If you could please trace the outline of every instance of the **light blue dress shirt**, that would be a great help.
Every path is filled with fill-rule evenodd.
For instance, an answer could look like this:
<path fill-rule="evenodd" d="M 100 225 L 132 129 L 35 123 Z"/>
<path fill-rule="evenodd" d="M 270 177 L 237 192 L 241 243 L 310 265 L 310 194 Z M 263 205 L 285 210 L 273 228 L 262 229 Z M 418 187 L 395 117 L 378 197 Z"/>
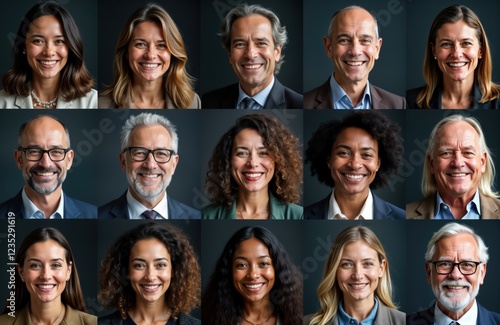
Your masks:
<path fill-rule="evenodd" d="M 265 105 L 267 99 L 271 91 L 275 81 L 274 76 L 273 77 L 272 82 L 261 91 L 252 97 L 256 103 L 252 109 L 262 109 Z M 245 93 L 241 87 L 241 85 L 239 85 L 239 93 L 237 103 L 237 109 L 243 109 L 243 102 L 242 102 L 246 97 L 250 97 Z"/>
<path fill-rule="evenodd" d="M 446 220 L 455 220 L 455 218 L 451 211 L 450 206 L 444 202 L 437 191 L 436 204 L 436 209 L 435 207 L 436 214 L 433 219 Z M 480 206 L 480 202 L 479 191 L 476 192 L 472 200 L 468 203 L 466 207 L 467 213 L 462 219 L 479 220 L 481 215 Z"/>
<path fill-rule="evenodd" d="M 378 298 L 375 297 L 375 304 L 373 308 L 366 318 L 360 322 L 348 315 L 343 308 L 343 305 L 341 301 L 339 305 L 338 320 L 339 325 L 373 325 L 377 314 L 378 310 L 379 303 Z"/>
<path fill-rule="evenodd" d="M 332 75 L 330 79 L 330 85 L 332 97 L 333 109 L 371 109 L 372 105 L 371 100 L 371 95 L 370 91 L 369 82 L 367 82 L 363 96 L 361 101 L 354 108 L 350 99 L 340 85 L 338 84 L 333 75 Z"/>

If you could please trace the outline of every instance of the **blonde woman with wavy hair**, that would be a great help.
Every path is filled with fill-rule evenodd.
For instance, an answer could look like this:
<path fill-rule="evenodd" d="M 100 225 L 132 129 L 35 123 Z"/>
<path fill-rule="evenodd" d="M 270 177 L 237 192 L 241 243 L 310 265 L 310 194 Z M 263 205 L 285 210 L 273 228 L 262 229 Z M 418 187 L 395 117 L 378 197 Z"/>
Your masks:
<path fill-rule="evenodd" d="M 352 319 L 356 319 L 358 323 L 368 324 L 405 325 L 405 313 L 398 311 L 396 306 L 392 300 L 392 287 L 388 260 L 384 249 L 380 241 L 372 230 L 363 226 L 350 226 L 342 231 L 336 238 L 332 244 L 324 270 L 322 280 L 318 288 L 318 298 L 322 308 L 316 313 L 304 317 L 304 324 L 311 325 L 331 325 L 346 324 Z"/>
<path fill-rule="evenodd" d="M 161 7 L 155 4 L 149 4 L 134 12 L 125 25 L 119 37 L 115 51 L 114 68 L 114 75 L 112 84 L 106 87 L 99 99 L 99 108 L 201 108 L 201 102 L 193 87 L 194 79 L 186 72 L 187 54 L 183 39 L 175 23 L 167 12 Z"/>

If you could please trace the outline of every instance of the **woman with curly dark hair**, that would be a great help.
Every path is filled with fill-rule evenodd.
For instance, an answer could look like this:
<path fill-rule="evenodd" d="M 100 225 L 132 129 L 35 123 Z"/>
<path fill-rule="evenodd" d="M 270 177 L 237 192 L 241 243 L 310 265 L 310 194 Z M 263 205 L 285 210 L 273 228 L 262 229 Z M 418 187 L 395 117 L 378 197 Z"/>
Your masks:
<path fill-rule="evenodd" d="M 302 279 L 297 267 L 293 263 L 288 254 L 274 234 L 267 229 L 259 226 L 253 227 L 247 226 L 234 233 L 225 246 L 205 291 L 202 301 L 202 321 L 204 325 L 241 325 L 245 324 L 255 325 L 259 324 L 272 325 L 297 325 L 302 324 Z"/>
<path fill-rule="evenodd" d="M 209 169 L 205 183 L 207 192 L 213 203 L 202 210 L 202 219 L 303 219 L 303 208 L 295 204 L 300 200 L 300 185 L 302 181 L 302 160 L 297 138 L 275 117 L 263 114 L 250 114 L 239 118 L 233 127 L 221 137 L 209 161 Z"/>
<path fill-rule="evenodd" d="M 150 324 L 183 325 L 200 324 L 199 320 L 189 315 L 190 311 L 199 305 L 200 295 L 200 270 L 196 255 L 187 238 L 180 230 L 166 223 L 147 222 L 125 233 L 111 246 L 102 264 L 99 298 L 102 304 L 108 309 L 117 308 L 116 312 L 110 315 L 99 318 L 99 324 L 103 325 L 110 324 Z"/>
<path fill-rule="evenodd" d="M 332 193 L 322 200 L 305 208 L 305 219 L 346 219 L 350 220 L 359 219 L 405 219 L 405 211 L 379 198 L 370 190 L 386 185 L 392 174 L 396 173 L 402 163 L 403 149 L 403 141 L 399 133 L 401 128 L 395 123 L 377 111 L 357 111 L 348 115 L 342 120 L 334 120 L 324 123 L 317 129 L 308 143 L 308 147 L 306 151 L 306 162 L 310 162 L 310 166 L 312 175 L 317 175 L 319 181 L 333 188 Z"/>

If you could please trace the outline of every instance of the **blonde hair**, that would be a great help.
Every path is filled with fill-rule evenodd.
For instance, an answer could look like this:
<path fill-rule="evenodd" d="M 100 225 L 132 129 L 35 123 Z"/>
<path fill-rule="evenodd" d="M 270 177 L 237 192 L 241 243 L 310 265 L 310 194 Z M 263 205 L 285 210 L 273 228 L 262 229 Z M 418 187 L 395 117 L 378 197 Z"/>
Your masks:
<path fill-rule="evenodd" d="M 342 298 L 343 294 L 337 282 L 337 272 L 344 249 L 349 244 L 358 241 L 363 241 L 376 251 L 381 264 L 384 259 L 386 262 L 385 270 L 375 291 L 375 296 L 377 296 L 380 302 L 389 307 L 396 309 L 397 307 L 392 300 L 392 285 L 390 275 L 389 263 L 384 249 L 378 238 L 373 231 L 366 227 L 360 226 L 352 226 L 343 230 L 335 239 L 331 247 L 325 267 L 323 272 L 323 276 L 317 291 L 319 301 L 322 309 L 315 313 L 310 322 L 310 325 L 324 325 L 329 323 L 336 315 L 338 311 L 338 306 Z"/>
<path fill-rule="evenodd" d="M 483 195 L 494 198 L 498 198 L 498 193 L 494 191 L 493 185 L 495 177 L 495 166 L 493 162 L 492 156 L 490 151 L 486 144 L 485 138 L 480 124 L 478 120 L 472 117 L 467 117 L 460 114 L 455 114 L 446 117 L 437 123 L 433 129 L 429 138 L 429 143 L 426 154 L 426 158 L 424 162 L 423 174 L 421 188 L 422 192 L 425 197 L 433 195 L 437 192 L 437 184 L 434 176 L 431 170 L 429 158 L 433 156 L 437 141 L 439 131 L 447 124 L 460 122 L 462 121 L 467 123 L 474 128 L 478 135 L 479 148 L 482 154 L 486 153 L 485 171 L 481 177 L 478 188 Z"/>
<path fill-rule="evenodd" d="M 194 79 L 186 72 L 187 54 L 183 39 L 175 23 L 166 11 L 161 7 L 155 4 L 149 4 L 133 13 L 122 30 L 117 43 L 115 51 L 114 66 L 114 76 L 112 84 L 106 87 L 102 95 L 107 96 L 111 95 L 114 102 L 119 108 L 126 108 L 131 90 L 133 73 L 126 58 L 128 53 L 128 49 L 134 28 L 139 24 L 146 21 L 158 24 L 162 31 L 168 51 L 171 53 L 170 66 L 166 73 L 163 76 L 163 80 L 166 94 L 170 97 L 176 108 L 188 108 L 192 102 L 195 95 L 193 85 Z"/>

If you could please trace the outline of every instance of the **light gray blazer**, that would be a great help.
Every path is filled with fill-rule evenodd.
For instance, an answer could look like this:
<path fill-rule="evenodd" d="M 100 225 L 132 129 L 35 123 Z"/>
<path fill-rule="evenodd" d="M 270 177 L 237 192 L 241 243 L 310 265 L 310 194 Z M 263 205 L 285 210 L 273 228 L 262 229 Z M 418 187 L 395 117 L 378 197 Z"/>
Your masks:
<path fill-rule="evenodd" d="M 95 89 L 92 89 L 84 96 L 68 102 L 65 101 L 61 98 L 58 99 L 56 109 L 85 109 L 89 108 L 96 109 L 97 107 L 97 100 L 98 94 Z M 7 93 L 3 88 L 0 92 L 0 108 L 15 109 L 33 109 L 32 99 L 31 95 L 24 97 Z"/>
<path fill-rule="evenodd" d="M 402 312 L 395 309 L 389 308 L 379 301 L 379 306 L 376 318 L 373 325 L 406 325 L 406 314 Z M 304 316 L 304 325 L 309 325 L 311 319 L 314 314 L 311 314 Z M 331 321 L 327 325 L 339 325 L 336 314 Z"/>

